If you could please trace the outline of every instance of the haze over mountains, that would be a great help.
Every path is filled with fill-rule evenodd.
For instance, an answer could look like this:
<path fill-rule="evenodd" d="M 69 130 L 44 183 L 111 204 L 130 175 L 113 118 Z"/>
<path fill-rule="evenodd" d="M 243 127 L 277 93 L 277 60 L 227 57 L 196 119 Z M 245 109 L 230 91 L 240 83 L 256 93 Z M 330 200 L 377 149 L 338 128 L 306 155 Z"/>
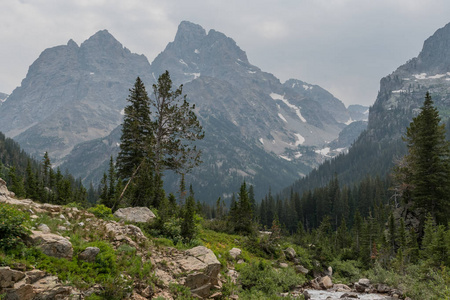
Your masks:
<path fill-rule="evenodd" d="M 39 158 L 47 150 L 54 163 L 89 182 L 98 182 L 111 155 L 117 154 L 120 135 L 120 126 L 128 92 L 138 75 L 143 79 L 151 98 L 151 86 L 162 72 L 168 69 L 175 86 L 182 84 L 190 102 L 196 104 L 196 112 L 206 132 L 206 138 L 198 144 L 203 151 L 203 164 L 193 172 L 187 181 L 193 184 L 197 198 L 214 200 L 221 196 L 229 197 L 244 179 L 255 185 L 262 195 L 270 188 L 277 190 L 308 172 L 326 157 L 347 148 L 365 126 L 364 122 L 352 124 L 347 130 L 342 131 L 351 122 L 365 119 L 367 108 L 355 106 L 347 109 L 341 101 L 319 86 L 292 79 L 282 83 L 273 75 L 262 71 L 250 63 L 244 51 L 240 49 L 232 39 L 212 29 L 207 33 L 201 26 L 188 22 L 182 22 L 174 40 L 155 59 L 151 65 L 143 55 L 133 54 L 105 30 L 98 32 L 79 46 L 70 39 L 67 45 L 46 49 L 31 66 L 26 77 L 3 104 L 0 113 L 0 131 L 17 140 L 26 151 Z M 177 179 L 168 174 L 165 180 L 169 187 L 176 185 Z M 327 144 L 339 137 L 334 144 L 335 152 Z"/>
<path fill-rule="evenodd" d="M 300 192 L 327 183 L 336 173 L 341 183 L 356 183 L 368 175 L 378 175 L 383 176 L 390 172 L 395 160 L 401 157 L 406 151 L 406 145 L 401 139 L 413 118 L 420 112 L 420 108 L 423 104 L 426 92 L 429 91 L 435 106 L 439 109 L 441 120 L 447 124 L 447 133 L 449 132 L 450 106 L 450 23 L 436 31 L 433 35 L 426 40 L 419 55 L 399 67 L 395 71 L 381 79 L 379 92 L 376 101 L 370 109 L 369 120 L 367 130 L 363 132 L 350 149 L 348 155 L 338 157 L 333 161 L 322 166 L 316 171 L 312 172 L 308 178 L 298 180 L 293 186 L 294 190 Z M 284 193 L 289 193 L 291 189 L 287 188 Z"/>

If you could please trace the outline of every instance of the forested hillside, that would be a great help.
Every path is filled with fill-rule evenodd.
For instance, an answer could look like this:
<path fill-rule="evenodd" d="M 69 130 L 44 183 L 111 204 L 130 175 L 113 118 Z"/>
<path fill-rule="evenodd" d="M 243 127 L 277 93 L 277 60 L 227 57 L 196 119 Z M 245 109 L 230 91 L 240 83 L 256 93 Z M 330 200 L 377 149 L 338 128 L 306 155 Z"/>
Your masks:
<path fill-rule="evenodd" d="M 18 198 L 30 198 L 39 200 L 45 202 L 63 204 L 74 202 L 82 204 L 86 204 L 87 198 L 86 190 L 81 183 L 81 180 L 77 180 L 67 172 L 63 174 L 59 168 L 53 170 L 52 166 L 47 154 L 44 155 L 44 159 L 40 162 L 31 157 L 21 149 L 17 142 L 9 138 L 6 138 L 4 134 L 0 132 L 0 178 L 6 180 L 10 187 L 10 190 L 15 193 Z"/>

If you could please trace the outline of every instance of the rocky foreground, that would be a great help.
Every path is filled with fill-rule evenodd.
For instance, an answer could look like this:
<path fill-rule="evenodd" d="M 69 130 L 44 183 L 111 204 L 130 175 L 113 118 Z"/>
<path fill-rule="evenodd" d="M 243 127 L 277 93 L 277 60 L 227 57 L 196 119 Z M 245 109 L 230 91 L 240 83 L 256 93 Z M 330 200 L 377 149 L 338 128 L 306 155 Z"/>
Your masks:
<path fill-rule="evenodd" d="M 165 299 L 174 299 L 178 298 L 169 287 L 174 284 L 188 288 L 193 297 L 203 299 L 225 299 L 222 290 L 223 284 L 229 281 L 239 284 L 239 274 L 234 268 L 233 263 L 223 267 L 213 252 L 202 245 L 185 251 L 179 250 L 172 247 L 159 246 L 147 238 L 138 226 L 127 224 L 131 221 L 144 223 L 155 216 L 148 208 L 137 209 L 133 208 L 121 210 L 115 214 L 121 221 L 103 220 L 86 211 L 71 207 L 47 204 L 40 204 L 28 199 L 20 200 L 14 198 L 14 194 L 8 190 L 4 181 L 0 178 L 0 202 L 18 206 L 29 212 L 35 225 L 27 243 L 36 246 L 46 255 L 57 258 L 71 260 L 74 255 L 74 249 L 68 233 L 81 229 L 100 239 L 107 241 L 117 250 L 124 245 L 135 249 L 144 262 L 151 262 L 152 267 L 151 271 L 155 284 L 149 285 L 145 281 L 133 278 L 129 278 L 133 285 L 128 298 L 137 300 L 161 297 Z M 19 263 L 12 266 L 0 267 L 0 295 L 5 295 L 5 299 L 29 300 L 34 299 L 84 299 L 103 290 L 103 286 L 96 284 L 83 291 L 57 278 L 57 274 L 50 274 Z M 341 284 L 332 284 L 332 269 L 330 268 L 321 274 L 315 274 L 315 278 L 306 286 L 298 286 L 290 292 L 279 296 L 310 297 L 307 288 L 344 292 L 342 299 L 356 299 L 360 293 L 374 292 L 389 295 L 394 299 L 402 299 L 402 293 L 383 285 L 373 285 L 366 279 L 361 279 L 351 287 Z M 307 274 L 311 272 L 298 263 L 297 253 L 291 247 L 284 251 L 288 263 L 278 263 L 279 268 L 293 267 L 297 273 Z M 87 247 L 78 254 L 78 260 L 90 263 L 94 262 L 100 251 L 98 247 Z M 236 247 L 228 251 L 235 263 L 244 263 L 240 256 L 242 251 Z M 56 225 L 52 224 L 53 229 L 40 221 L 51 218 Z M 232 294 L 227 298 L 238 299 L 237 295 Z M 222 267 L 226 272 L 221 273 Z M 123 273 L 123 277 L 129 276 Z"/>

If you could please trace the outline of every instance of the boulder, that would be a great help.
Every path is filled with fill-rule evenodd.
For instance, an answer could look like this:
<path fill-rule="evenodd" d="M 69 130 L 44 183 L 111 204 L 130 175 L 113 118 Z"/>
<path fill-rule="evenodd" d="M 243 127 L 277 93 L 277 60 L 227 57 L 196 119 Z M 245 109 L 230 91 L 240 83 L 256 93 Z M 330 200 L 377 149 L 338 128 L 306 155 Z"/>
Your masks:
<path fill-rule="evenodd" d="M 331 278 L 329 276 L 325 276 L 321 278 L 319 282 L 319 286 L 322 287 L 320 288 L 326 290 L 332 288 L 333 286 L 333 284 Z"/>
<path fill-rule="evenodd" d="M 30 284 L 26 284 L 19 287 L 12 289 L 7 289 L 5 292 L 6 295 L 4 299 L 9 300 L 15 299 L 20 300 L 31 300 L 35 298 L 36 294 L 33 288 Z"/>
<path fill-rule="evenodd" d="M 1 177 L 0 179 L 0 198 L 14 197 L 14 193 L 9 191 L 7 188 L 6 183 Z"/>
<path fill-rule="evenodd" d="M 282 268 L 287 268 L 290 266 L 286 263 L 282 263 L 284 262 L 280 263 L 279 262 L 279 267 Z"/>
<path fill-rule="evenodd" d="M 51 233 L 51 231 L 49 227 L 45 224 L 41 224 L 36 228 L 40 231 L 41 231 L 46 234 L 49 233 Z"/>
<path fill-rule="evenodd" d="M 47 234 L 40 231 L 32 231 L 31 239 L 32 243 L 42 250 L 43 253 L 49 256 L 60 258 L 64 258 L 71 259 L 73 254 L 73 249 L 72 245 L 69 240 L 61 236 L 55 234 L 47 233 Z"/>
<path fill-rule="evenodd" d="M 351 298 L 358 299 L 359 297 L 357 293 L 349 292 L 347 294 L 347 292 L 343 294 L 342 294 L 340 298 L 346 299 Z"/>
<path fill-rule="evenodd" d="M 300 273 L 305 275 L 310 271 L 303 266 L 301 265 L 296 265 L 295 267 L 294 265 L 294 270 L 298 273 Z"/>
<path fill-rule="evenodd" d="M 391 291 L 391 288 L 388 286 L 384 284 L 378 284 L 376 289 L 377 291 L 377 293 L 387 293 Z"/>
<path fill-rule="evenodd" d="M 188 274 L 185 281 L 184 285 L 188 287 L 192 290 L 196 290 L 202 293 L 208 289 L 206 286 L 218 285 L 218 276 L 220 271 L 221 265 L 217 258 L 211 250 L 203 246 L 198 246 L 184 252 L 187 254 L 177 261 L 181 269 L 184 272 Z"/>
<path fill-rule="evenodd" d="M 46 275 L 47 274 L 43 271 L 35 269 L 36 270 L 33 270 L 26 272 L 26 283 L 28 284 L 32 284 L 45 277 Z"/>
<path fill-rule="evenodd" d="M 359 279 L 359 281 L 354 284 L 354 287 L 356 291 L 361 293 L 366 292 L 366 289 L 369 289 L 370 285 L 370 280 L 365 278 L 361 278 L 363 279 Z"/>
<path fill-rule="evenodd" d="M 96 247 L 87 247 L 86 249 L 79 254 L 78 258 L 83 261 L 92 263 L 93 262 L 94 262 L 96 257 L 100 251 L 100 249 Z"/>
<path fill-rule="evenodd" d="M 155 218 L 156 217 L 155 215 L 149 208 L 145 207 L 130 207 L 126 208 L 122 208 L 117 210 L 113 215 L 123 220 L 131 222 L 144 223 L 149 221 Z"/>
<path fill-rule="evenodd" d="M 284 250 L 284 252 L 286 256 L 287 259 L 292 261 L 293 260 L 295 259 L 296 255 L 297 255 L 295 250 L 293 248 L 289 247 L 288 248 Z"/>
<path fill-rule="evenodd" d="M 229 253 L 232 258 L 236 260 L 241 254 L 242 253 L 241 249 L 237 248 L 231 248 L 233 249 L 229 250 Z"/>
<path fill-rule="evenodd" d="M 337 292 L 351 292 L 351 288 L 348 286 L 344 284 L 334 284 L 333 286 L 333 290 Z"/>
<path fill-rule="evenodd" d="M 10 267 L 0 267 L 0 289 L 13 287 L 15 283 L 19 281 L 25 277 L 25 273 L 24 273 L 20 271 L 10 269 Z"/>

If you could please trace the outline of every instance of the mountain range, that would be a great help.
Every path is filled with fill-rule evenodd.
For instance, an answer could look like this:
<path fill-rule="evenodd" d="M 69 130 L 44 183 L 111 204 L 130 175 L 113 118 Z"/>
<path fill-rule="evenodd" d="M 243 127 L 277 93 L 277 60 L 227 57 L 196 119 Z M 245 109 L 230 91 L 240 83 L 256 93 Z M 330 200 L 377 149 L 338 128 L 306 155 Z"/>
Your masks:
<path fill-rule="evenodd" d="M 411 59 L 390 74 L 382 78 L 380 82 L 380 89 L 374 104 L 370 109 L 367 129 L 363 131 L 346 155 L 339 156 L 318 168 L 307 177 L 296 181 L 292 186 L 285 189 L 283 193 L 287 196 L 292 190 L 300 192 L 326 184 L 336 173 L 341 183 L 349 184 L 358 182 L 368 175 L 382 177 L 390 173 L 396 160 L 406 153 L 406 146 L 402 139 L 412 119 L 419 113 L 427 91 L 431 96 L 443 122 L 447 123 L 447 132 L 449 132 L 450 108 L 450 23 L 438 30 L 424 42 L 423 48 L 417 57 Z"/>
<path fill-rule="evenodd" d="M 2 105 L 0 112 L 0 131 L 13 138 L 31 155 L 39 158 L 47 150 L 54 164 L 82 178 L 85 183 L 98 182 L 106 168 L 110 156 L 118 154 L 123 113 L 128 93 L 138 75 L 143 80 L 151 97 L 151 86 L 164 71 L 168 70 L 175 86 L 182 85 L 189 102 L 196 105 L 196 111 L 207 136 L 197 144 L 203 152 L 203 164 L 188 175 L 188 182 L 192 183 L 198 199 L 205 201 L 214 201 L 220 196 L 228 199 L 244 179 L 255 186 L 256 196 L 261 196 L 270 188 L 278 190 L 298 178 L 307 174 L 322 161 L 346 149 L 366 126 L 368 108 L 360 106 L 345 107 L 343 103 L 321 87 L 294 79 L 282 83 L 273 75 L 263 71 L 250 63 L 245 52 L 237 46 L 234 40 L 215 30 L 206 31 L 199 25 L 184 21 L 179 26 L 175 38 L 150 64 L 145 56 L 132 53 L 105 30 L 100 31 L 78 46 L 72 39 L 65 45 L 46 49 L 30 67 L 26 77 Z M 165 181 L 169 190 L 176 190 L 178 178 L 168 172 Z"/>

